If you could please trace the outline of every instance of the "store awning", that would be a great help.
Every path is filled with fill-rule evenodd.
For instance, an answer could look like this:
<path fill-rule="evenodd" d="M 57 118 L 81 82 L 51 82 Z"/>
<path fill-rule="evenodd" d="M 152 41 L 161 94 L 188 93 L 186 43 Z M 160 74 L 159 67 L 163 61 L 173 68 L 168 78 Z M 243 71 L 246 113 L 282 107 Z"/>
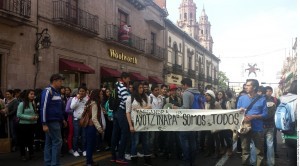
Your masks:
<path fill-rule="evenodd" d="M 95 72 L 95 70 L 88 66 L 80 62 L 78 62 L 70 60 L 60 58 L 59 61 L 59 69 L 60 71 L 64 71 L 64 70 L 80 72 L 88 74 L 94 74 Z"/>
<path fill-rule="evenodd" d="M 163 84 L 163 81 L 156 76 L 148 76 L 148 79 L 149 83 Z"/>
<path fill-rule="evenodd" d="M 131 75 L 130 76 L 131 80 L 136 81 L 143 81 L 147 80 L 147 78 L 143 76 L 139 73 L 135 73 L 133 72 L 129 74 Z"/>
<path fill-rule="evenodd" d="M 121 72 L 118 71 L 118 70 L 106 67 L 101 67 L 101 77 L 112 77 L 116 78 L 120 77 L 121 73 Z"/>

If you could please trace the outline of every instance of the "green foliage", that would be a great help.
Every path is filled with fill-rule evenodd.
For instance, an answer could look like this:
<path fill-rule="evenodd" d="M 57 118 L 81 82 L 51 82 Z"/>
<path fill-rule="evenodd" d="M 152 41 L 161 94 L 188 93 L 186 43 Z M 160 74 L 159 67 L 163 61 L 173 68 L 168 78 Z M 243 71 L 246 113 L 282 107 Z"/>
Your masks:
<path fill-rule="evenodd" d="M 227 90 L 228 86 L 228 84 L 229 78 L 227 77 L 225 72 L 219 71 L 218 76 L 218 81 L 219 81 L 218 85 L 220 90 Z"/>

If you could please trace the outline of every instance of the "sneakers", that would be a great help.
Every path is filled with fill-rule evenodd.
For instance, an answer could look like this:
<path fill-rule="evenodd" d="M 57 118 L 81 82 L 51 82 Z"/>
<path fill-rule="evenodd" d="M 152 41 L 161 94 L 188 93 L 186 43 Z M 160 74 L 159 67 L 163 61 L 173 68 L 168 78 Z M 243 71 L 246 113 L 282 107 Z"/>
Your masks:
<path fill-rule="evenodd" d="M 142 154 L 138 152 L 137 151 L 137 156 L 141 158 L 144 157 L 144 154 Z"/>
<path fill-rule="evenodd" d="M 82 155 L 85 157 L 86 155 L 86 151 L 83 151 Z"/>
<path fill-rule="evenodd" d="M 74 153 L 74 152 L 71 148 L 68 152 L 68 153 L 73 155 Z"/>
<path fill-rule="evenodd" d="M 81 155 L 76 151 L 73 153 L 74 157 L 79 157 Z"/>
<path fill-rule="evenodd" d="M 129 154 L 125 154 L 125 159 L 127 160 L 131 160 L 131 155 Z"/>
<path fill-rule="evenodd" d="M 127 163 L 129 162 L 124 159 L 118 159 L 117 158 L 116 163 L 121 164 L 129 164 Z"/>

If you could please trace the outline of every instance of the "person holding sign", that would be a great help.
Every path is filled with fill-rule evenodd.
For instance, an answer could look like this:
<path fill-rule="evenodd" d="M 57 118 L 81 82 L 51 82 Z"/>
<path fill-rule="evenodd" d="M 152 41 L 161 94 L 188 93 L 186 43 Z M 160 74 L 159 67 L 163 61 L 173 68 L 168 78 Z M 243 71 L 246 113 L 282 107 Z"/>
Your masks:
<path fill-rule="evenodd" d="M 151 157 L 149 145 L 149 132 L 135 132 L 134 126 L 134 122 L 132 120 L 136 114 L 136 110 L 139 109 L 151 109 L 151 105 L 148 97 L 145 92 L 144 94 L 143 84 L 138 82 L 135 82 L 133 86 L 133 92 L 130 97 L 129 95 L 127 98 L 126 103 L 126 114 L 128 123 L 130 128 L 131 136 L 131 161 L 135 163 L 136 165 L 137 157 L 137 146 L 139 142 L 139 138 L 143 139 L 141 140 L 143 147 L 143 152 L 145 161 L 145 165 L 149 166 L 153 165 L 151 163 Z"/>
<path fill-rule="evenodd" d="M 241 111 L 246 111 L 245 114 L 244 122 L 251 122 L 251 130 L 245 133 L 241 134 L 240 134 L 242 145 L 242 165 L 249 165 L 250 147 L 250 143 L 252 139 L 253 141 L 256 149 L 257 155 L 257 160 L 256 165 L 258 166 L 263 165 L 264 155 L 264 136 L 263 119 L 267 118 L 268 116 L 268 111 L 266 102 L 266 98 L 264 97 L 259 96 L 257 93 L 259 86 L 259 82 L 255 79 L 248 79 L 246 83 L 246 89 L 247 95 L 244 95 L 240 97 L 238 101 L 237 108 L 243 110 Z M 252 107 L 246 110 L 249 106 Z"/>
<path fill-rule="evenodd" d="M 206 134 L 208 138 L 208 143 L 207 141 L 208 146 L 207 153 L 204 155 L 207 157 L 211 155 L 213 151 L 215 151 L 215 155 L 214 158 L 219 158 L 221 157 L 220 150 L 220 142 L 219 131 L 213 130 L 215 131 L 207 131 Z M 206 102 L 205 103 L 205 109 L 210 109 L 208 110 L 215 109 L 222 109 L 220 103 L 216 101 L 216 97 L 214 92 L 211 90 L 207 90 L 205 93 Z M 215 146 L 213 145 L 216 145 L 216 148 Z M 213 148 L 215 147 L 215 149 Z"/>
<path fill-rule="evenodd" d="M 179 133 L 179 134 L 181 145 L 181 146 L 183 153 L 183 163 L 180 164 L 183 166 L 195 166 L 196 148 L 196 132 L 192 131 L 183 131 Z M 177 107 L 173 105 L 173 109 L 179 108 L 180 109 L 190 109 L 194 108 L 192 106 L 194 101 L 194 97 L 195 95 L 199 95 L 200 93 L 196 88 L 192 88 L 192 80 L 189 78 L 183 78 L 181 82 L 183 91 L 184 89 L 183 96 L 183 106 L 181 107 Z"/>

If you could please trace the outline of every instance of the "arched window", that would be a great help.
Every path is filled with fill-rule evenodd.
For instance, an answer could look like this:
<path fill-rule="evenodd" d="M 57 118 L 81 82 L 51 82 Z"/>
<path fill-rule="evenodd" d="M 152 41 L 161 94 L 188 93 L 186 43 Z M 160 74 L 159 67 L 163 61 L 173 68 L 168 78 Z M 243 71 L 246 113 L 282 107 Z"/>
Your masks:
<path fill-rule="evenodd" d="M 190 20 L 193 19 L 193 15 L 194 14 L 190 13 Z"/>
<path fill-rule="evenodd" d="M 179 45 L 179 50 L 181 53 L 181 42 Z"/>
<path fill-rule="evenodd" d="M 187 20 L 187 13 L 184 13 L 184 20 Z"/>
<path fill-rule="evenodd" d="M 169 47 L 171 47 L 171 37 L 169 37 Z"/>

